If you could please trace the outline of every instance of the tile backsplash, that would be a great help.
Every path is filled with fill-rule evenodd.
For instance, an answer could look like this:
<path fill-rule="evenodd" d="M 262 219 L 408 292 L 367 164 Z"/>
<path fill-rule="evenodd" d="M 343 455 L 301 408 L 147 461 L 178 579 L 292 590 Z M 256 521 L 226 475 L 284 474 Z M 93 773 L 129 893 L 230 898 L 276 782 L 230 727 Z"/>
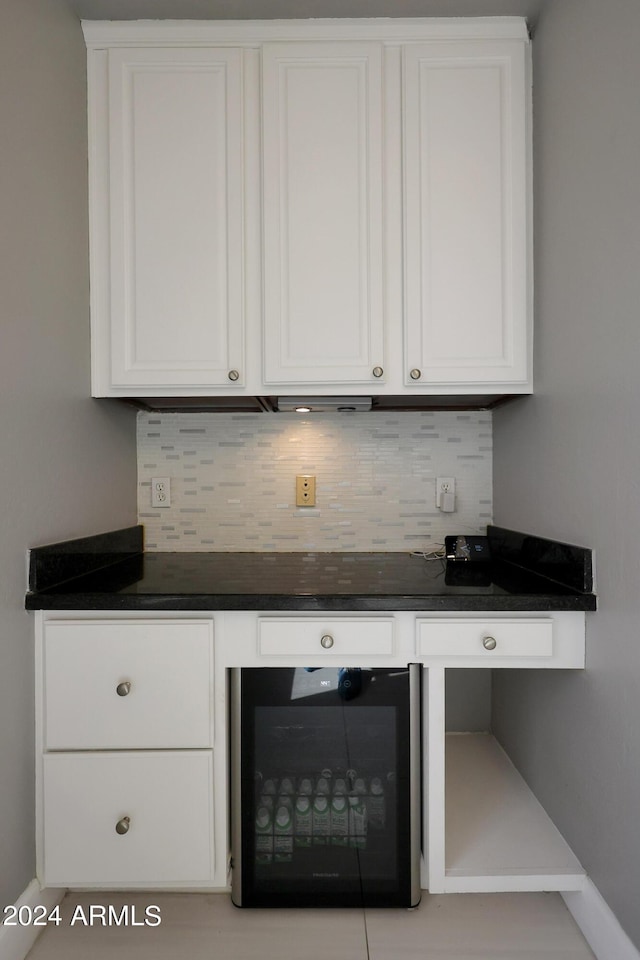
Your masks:
<path fill-rule="evenodd" d="M 491 412 L 404 412 L 398 413 L 349 413 L 303 416 L 294 414 L 138 413 L 138 516 L 145 529 L 145 549 L 152 551 L 396 551 L 427 549 L 451 533 L 481 533 L 492 520 L 492 421 Z M 456 479 L 456 512 L 443 514 L 435 505 L 435 476 L 450 476 Z M 316 507 L 295 506 L 295 476 L 308 473 L 317 477 Z M 169 508 L 151 509 L 151 477 L 170 477 L 171 503 Z"/>

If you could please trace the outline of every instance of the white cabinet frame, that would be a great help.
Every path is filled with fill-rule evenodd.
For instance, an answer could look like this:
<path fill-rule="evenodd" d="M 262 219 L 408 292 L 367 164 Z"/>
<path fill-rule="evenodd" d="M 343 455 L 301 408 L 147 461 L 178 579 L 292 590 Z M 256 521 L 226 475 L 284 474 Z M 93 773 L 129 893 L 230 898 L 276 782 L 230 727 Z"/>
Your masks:
<path fill-rule="evenodd" d="M 318 661 L 343 666 L 402 667 L 413 661 L 423 663 L 423 780 L 424 802 L 422 886 L 432 892 L 484 892 L 583 889 L 586 873 L 504 753 L 489 734 L 447 735 L 445 727 L 445 669 L 468 668 L 583 669 L 585 665 L 585 614 L 577 611 L 532 612 L 488 611 L 443 614 L 431 611 L 339 612 L 305 614 L 298 611 L 143 612 L 125 611 L 39 611 L 36 615 L 36 753 L 37 875 L 44 880 L 44 832 L 43 759 L 46 755 L 45 741 L 43 640 L 46 623 L 59 621 L 99 621 L 116 624 L 156 621 L 206 621 L 215 629 L 213 678 L 203 678 L 203 683 L 213 682 L 212 751 L 214 795 L 211 813 L 215 865 L 212 878 L 197 889 L 229 890 L 229 830 L 228 671 L 233 667 L 309 667 L 317 643 Z M 460 623 L 463 651 L 476 625 L 482 637 L 490 627 L 500 640 L 513 627 L 527 640 L 524 656 L 517 646 L 476 653 L 439 653 L 432 657 L 419 652 L 426 628 L 436 632 L 445 624 L 445 634 L 454 622 Z M 373 624 L 377 647 L 375 655 L 363 647 L 369 626 Z M 321 642 L 333 629 L 339 652 Z M 182 889 L 191 885 L 164 881 L 157 888 Z M 543 655 L 530 655 L 539 635 Z M 75 887 L 95 888 L 78 877 Z"/>
<path fill-rule="evenodd" d="M 574 891 L 583 889 L 586 879 L 585 871 L 559 832 L 498 743 L 490 734 L 445 734 L 445 667 L 430 667 L 426 670 L 423 701 L 423 736 L 428 757 L 423 769 L 424 792 L 427 797 L 424 828 L 429 841 L 424 853 L 423 887 L 432 893 L 532 891 Z"/>
<path fill-rule="evenodd" d="M 262 21 L 82 21 L 88 53 L 89 100 L 92 359 L 92 395 L 129 397 L 295 395 L 312 386 L 314 395 L 484 396 L 532 392 L 531 84 L 529 39 L 524 18 L 362 19 Z M 136 177 L 132 85 L 147 80 L 155 63 L 158 104 L 163 78 L 180 73 L 181 83 L 201 70 L 198 95 L 204 103 L 206 82 L 217 75 L 215 99 L 225 104 L 210 128 L 178 108 L 163 127 L 162 111 L 146 109 L 150 137 L 138 138 L 147 155 L 165 156 L 158 144 L 173 143 L 179 176 L 171 183 L 171 155 L 164 167 L 164 183 L 184 201 L 176 216 L 176 272 L 167 232 L 154 232 L 154 177 Z M 299 102 L 293 114 L 286 92 L 289 75 L 311 71 L 330 79 L 332 94 L 347 133 L 305 194 L 304 146 L 327 138 L 331 110 L 323 109 L 324 127 L 314 127 L 313 107 L 321 108 L 324 94 L 316 89 L 308 118 Z M 450 160 L 480 155 L 477 190 L 464 198 L 470 165 Z M 197 165 L 199 124 L 207 156 L 226 153 L 226 162 Z M 448 127 L 449 106 L 474 94 L 474 104 L 462 104 L 456 131 Z M 193 150 L 181 158 L 176 131 L 184 118 Z M 288 180 L 286 159 L 295 159 L 296 176 Z M 180 210 L 192 209 L 193 231 Z M 212 274 L 200 268 L 209 256 Z M 323 270 L 333 278 L 323 288 Z M 184 318 L 174 304 L 185 302 Z"/>

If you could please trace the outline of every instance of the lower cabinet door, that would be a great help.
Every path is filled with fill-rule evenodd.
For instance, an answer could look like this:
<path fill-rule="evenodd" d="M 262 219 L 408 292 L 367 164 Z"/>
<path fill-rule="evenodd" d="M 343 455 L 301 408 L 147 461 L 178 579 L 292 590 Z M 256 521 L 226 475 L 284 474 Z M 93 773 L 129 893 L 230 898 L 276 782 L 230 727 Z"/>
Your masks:
<path fill-rule="evenodd" d="M 143 884 L 147 886 L 202 883 L 211 880 L 213 873 L 213 775 L 211 751 L 176 751 L 148 753 L 49 754 L 44 757 L 44 875 L 41 879 L 47 886 L 66 885 L 81 886 Z"/>

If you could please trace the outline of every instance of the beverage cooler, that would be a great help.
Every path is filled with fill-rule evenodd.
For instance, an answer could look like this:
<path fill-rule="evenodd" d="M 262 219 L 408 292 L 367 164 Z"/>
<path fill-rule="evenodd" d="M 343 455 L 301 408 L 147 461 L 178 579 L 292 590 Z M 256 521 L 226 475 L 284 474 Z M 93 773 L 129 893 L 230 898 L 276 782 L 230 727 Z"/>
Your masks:
<path fill-rule="evenodd" d="M 405 668 L 365 669 L 333 668 L 253 668 L 232 670 L 232 901 L 238 906 L 414 906 L 420 901 L 421 798 L 420 779 L 420 665 Z"/>

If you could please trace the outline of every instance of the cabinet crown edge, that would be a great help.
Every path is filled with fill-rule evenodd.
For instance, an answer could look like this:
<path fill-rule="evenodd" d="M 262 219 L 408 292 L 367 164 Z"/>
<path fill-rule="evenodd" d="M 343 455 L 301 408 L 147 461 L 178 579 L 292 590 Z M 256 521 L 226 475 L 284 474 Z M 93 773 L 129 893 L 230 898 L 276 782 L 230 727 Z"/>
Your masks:
<path fill-rule="evenodd" d="M 425 18 L 348 18 L 257 20 L 130 20 L 123 21 L 81 20 L 86 47 L 97 49 L 113 46 L 140 45 L 200 45 L 204 42 L 248 45 L 274 41 L 291 41 L 311 39 L 378 40 L 388 44 L 433 41 L 474 40 L 511 40 L 530 41 L 526 19 L 522 17 L 477 17 Z"/>

